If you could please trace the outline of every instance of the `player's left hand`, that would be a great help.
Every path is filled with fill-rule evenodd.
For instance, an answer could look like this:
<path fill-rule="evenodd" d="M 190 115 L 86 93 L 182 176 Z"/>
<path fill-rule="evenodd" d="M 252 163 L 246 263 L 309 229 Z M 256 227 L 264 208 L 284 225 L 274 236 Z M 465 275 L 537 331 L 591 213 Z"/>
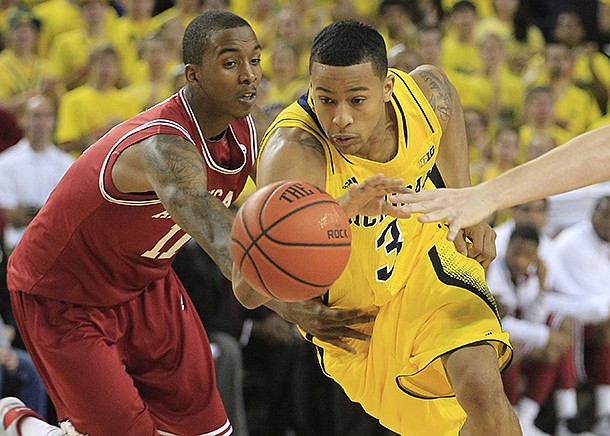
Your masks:
<path fill-rule="evenodd" d="M 369 335 L 351 326 L 373 323 L 377 314 L 356 309 L 339 309 L 326 306 L 319 297 L 314 299 L 298 302 L 284 302 L 277 300 L 271 300 L 264 305 L 274 311 L 287 321 L 297 325 L 311 336 L 321 341 L 328 343 L 355 355 L 356 351 L 348 342 L 349 338 L 366 341 L 371 340 Z"/>
<path fill-rule="evenodd" d="M 387 199 L 388 195 L 393 194 L 412 192 L 404 187 L 404 179 L 399 179 L 386 177 L 382 174 L 378 174 L 368 178 L 357 184 L 350 185 L 347 193 L 337 199 L 349 218 L 359 215 L 376 216 L 382 214 L 400 218 L 408 218 L 411 214 L 403 211 L 402 208 L 392 204 Z"/>
<path fill-rule="evenodd" d="M 496 256 L 496 249 L 495 245 L 496 233 L 485 221 L 460 231 L 454 241 L 457 250 L 463 254 L 478 261 L 485 269 Z"/>

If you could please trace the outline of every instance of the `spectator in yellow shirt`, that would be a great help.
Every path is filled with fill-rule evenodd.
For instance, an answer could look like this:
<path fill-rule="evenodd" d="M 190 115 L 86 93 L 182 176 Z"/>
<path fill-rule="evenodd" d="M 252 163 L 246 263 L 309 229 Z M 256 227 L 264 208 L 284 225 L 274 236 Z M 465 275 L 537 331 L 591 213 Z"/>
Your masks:
<path fill-rule="evenodd" d="M 120 56 L 123 76 L 128 66 L 128 61 L 133 61 L 133 55 L 129 54 L 129 41 L 123 40 L 118 35 L 114 34 L 113 24 L 106 20 L 108 6 L 108 0 L 77 0 L 84 27 L 58 35 L 51 48 L 50 59 L 60 78 L 66 85 L 68 90 L 73 89 L 87 81 L 88 67 L 87 60 L 92 47 L 102 44 L 112 43 Z"/>
<path fill-rule="evenodd" d="M 129 85 L 122 89 L 122 92 L 132 101 L 136 103 L 140 111 L 149 108 L 155 104 L 160 102 L 170 96 L 174 93 L 172 72 L 170 68 L 170 55 L 167 43 L 159 34 L 141 39 L 139 46 L 143 65 L 144 75 L 142 79 Z"/>
<path fill-rule="evenodd" d="M 178 66 L 182 65 L 182 40 L 185 28 L 182 25 L 180 20 L 176 18 L 167 21 L 160 26 L 159 34 L 166 43 L 169 51 L 169 55 L 171 70 L 174 71 Z"/>
<path fill-rule="evenodd" d="M 161 24 L 157 18 L 153 18 L 154 0 L 123 0 L 124 11 L 124 15 L 118 18 L 113 28 L 113 32 L 115 39 L 124 41 L 129 48 L 125 53 L 130 58 L 125 60 L 127 66 L 125 69 L 129 83 L 135 81 L 136 70 L 130 67 L 137 63 L 138 56 L 137 55 L 140 42 L 147 36 L 157 32 Z"/>
<path fill-rule="evenodd" d="M 38 48 L 38 52 L 40 56 L 46 59 L 50 56 L 51 47 L 58 35 L 71 31 L 82 28 L 84 24 L 77 3 L 72 0 L 45 0 L 32 7 L 34 12 L 40 19 L 42 23 Z M 117 19 L 117 13 L 115 9 L 111 7 L 107 7 L 105 13 L 105 21 L 107 26 L 111 26 L 113 22 Z"/>
<path fill-rule="evenodd" d="M 414 16 L 417 10 L 409 7 L 408 3 L 400 0 L 382 0 L 379 4 L 376 17 L 377 27 L 386 41 L 386 45 L 388 49 L 392 49 L 395 45 L 400 44 L 407 46 L 412 46 L 412 42 L 417 36 L 417 28 L 415 23 L 419 17 Z"/>
<path fill-rule="evenodd" d="M 563 11 L 557 16 L 553 29 L 553 36 L 557 41 L 565 44 L 573 50 L 574 58 L 572 73 L 572 80 L 576 85 L 590 93 L 594 97 L 601 111 L 606 111 L 608 103 L 608 89 L 610 85 L 610 59 L 598 50 L 597 44 L 589 39 L 581 15 L 575 11 Z"/>
<path fill-rule="evenodd" d="M 284 6 L 275 14 L 275 33 L 272 40 L 282 39 L 291 45 L 297 54 L 298 64 L 298 75 L 302 76 L 306 76 L 308 72 L 309 54 L 309 49 L 311 41 L 307 28 L 307 24 L 293 7 L 289 6 Z M 271 67 L 270 62 L 262 62 L 263 76 L 267 75 L 271 73 Z"/>
<path fill-rule="evenodd" d="M 535 134 L 540 133 L 550 136 L 554 140 L 556 144 L 560 145 L 568 141 L 572 136 L 570 132 L 564 129 L 556 123 L 555 114 L 555 110 L 552 90 L 548 87 L 542 86 L 538 86 L 527 89 L 523 111 L 523 123 L 519 129 L 520 148 L 519 155 L 519 163 L 524 162 L 527 158 L 528 153 L 527 146 Z"/>
<path fill-rule="evenodd" d="M 547 82 L 553 93 L 556 118 L 556 122 L 570 132 L 574 136 L 584 133 L 594 121 L 601 117 L 601 112 L 596 102 L 590 94 L 574 84 L 572 80 L 572 71 L 574 59 L 574 53 L 566 44 L 554 42 L 547 44 L 545 51 L 545 66 Z"/>
<path fill-rule="evenodd" d="M 449 31 L 442 41 L 443 47 L 441 62 L 444 69 L 460 72 L 466 74 L 481 72 L 483 67 L 479 52 L 479 46 L 476 40 L 474 31 L 478 18 L 476 7 L 470 0 L 461 0 L 454 4 L 448 19 Z"/>
<path fill-rule="evenodd" d="M 59 147 L 76 155 L 80 154 L 90 145 L 102 136 L 112 127 L 118 123 L 138 113 L 140 108 L 137 102 L 124 93 L 116 86 L 120 75 L 118 54 L 112 45 L 106 44 L 94 48 L 89 57 L 90 75 L 87 83 L 64 94 L 60 101 L 56 135 L 56 140 Z"/>
<path fill-rule="evenodd" d="M 491 159 L 491 146 L 490 142 L 491 138 L 489 134 L 487 117 L 484 112 L 473 108 L 464 108 L 464 117 L 469 153 L 469 161 L 473 168 L 479 168 L 486 165 Z"/>
<path fill-rule="evenodd" d="M 529 61 L 538 54 L 543 52 L 545 45 L 545 39 L 540 29 L 531 23 L 531 15 L 528 10 L 526 1 L 521 0 L 493 0 L 493 9 L 494 13 L 490 16 L 482 19 L 478 22 L 476 32 L 484 34 L 491 32 L 502 34 L 507 42 L 507 52 L 510 67 L 514 74 L 521 76 L 527 71 Z"/>
<path fill-rule="evenodd" d="M 287 106 L 307 91 L 308 81 L 299 75 L 297 53 L 289 43 L 281 39 L 275 42 L 271 49 L 271 72 L 268 78 L 268 86 L 264 92 L 264 104 L 277 103 Z"/>
<path fill-rule="evenodd" d="M 521 78 L 512 73 L 508 66 L 506 52 L 506 45 L 504 39 L 498 34 L 490 32 L 480 38 L 479 43 L 480 56 L 483 63 L 483 69 L 481 75 L 484 79 L 482 84 L 487 90 L 488 100 L 485 108 L 492 130 L 498 125 L 516 125 L 521 116 L 521 111 L 525 95 L 525 90 Z"/>
<path fill-rule="evenodd" d="M 40 22 L 29 9 L 23 6 L 15 6 L 8 11 L 8 30 L 6 40 L 6 48 L 0 52 L 0 106 L 5 109 L 15 114 L 20 114 L 29 99 L 39 93 L 48 93 L 50 97 L 55 98 L 56 89 L 51 67 L 36 54 L 36 47 L 40 26 Z"/>

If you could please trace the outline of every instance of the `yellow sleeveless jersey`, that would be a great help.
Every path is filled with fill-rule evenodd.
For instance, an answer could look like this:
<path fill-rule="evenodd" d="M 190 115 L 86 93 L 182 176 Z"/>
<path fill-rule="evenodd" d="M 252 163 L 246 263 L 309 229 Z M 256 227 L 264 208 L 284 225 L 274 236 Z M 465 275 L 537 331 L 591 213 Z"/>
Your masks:
<path fill-rule="evenodd" d="M 424 95 L 415 82 L 407 73 L 391 69 L 390 73 L 396 77 L 392 100 L 398 124 L 398 152 L 390 162 L 381 163 L 354 156 L 346 156 L 339 153 L 325 135 L 315 116 L 311 103 L 305 95 L 282 112 L 267 132 L 263 140 L 263 146 L 270 134 L 281 127 L 298 127 L 313 134 L 323 145 L 327 161 L 325 190 L 335 197 L 343 195 L 351 183 L 358 183 L 371 176 L 382 173 L 389 177 L 403 178 L 407 186 L 417 191 L 424 189 L 433 189 L 443 183 L 435 165 L 442 130 L 435 113 Z M 421 252 L 425 255 L 424 245 L 430 246 L 446 236 L 446 231 L 435 224 L 422 225 L 414 218 L 398 220 L 388 216 L 357 216 L 352 221 L 352 255 L 345 272 L 331 288 L 329 298 L 333 306 L 354 307 L 381 306 L 403 289 L 413 266 Z"/>
<path fill-rule="evenodd" d="M 456 436 L 467 417 L 455 397 L 439 357 L 469 344 L 488 342 L 497 350 L 499 368 L 507 366 L 512 354 L 506 333 L 502 331 L 496 304 L 485 283 L 483 268 L 477 262 L 458 253 L 452 243 L 446 240 L 447 228 L 436 223 L 421 224 L 415 218 L 399 219 L 387 216 L 357 216 L 351 221 L 352 253 L 345 271 L 324 296 L 332 307 L 378 310 L 374 325 L 355 326 L 371 336 L 370 341 L 346 340 L 358 352 L 353 355 L 301 332 L 318 346 L 318 356 L 323 370 L 340 384 L 348 396 L 387 427 L 400 434 L 416 436 Z M 280 113 L 263 138 L 263 148 L 270 134 L 279 128 L 298 127 L 313 134 L 323 146 L 326 159 L 326 191 L 336 198 L 343 195 L 352 183 L 357 183 L 380 172 L 389 177 L 402 178 L 413 190 L 434 189 L 443 185 L 435 163 L 442 130 L 431 106 L 413 79 L 405 72 L 389 70 L 396 77 L 392 101 L 398 124 L 398 151 L 389 162 L 382 163 L 339 153 L 325 135 L 306 95 Z"/>

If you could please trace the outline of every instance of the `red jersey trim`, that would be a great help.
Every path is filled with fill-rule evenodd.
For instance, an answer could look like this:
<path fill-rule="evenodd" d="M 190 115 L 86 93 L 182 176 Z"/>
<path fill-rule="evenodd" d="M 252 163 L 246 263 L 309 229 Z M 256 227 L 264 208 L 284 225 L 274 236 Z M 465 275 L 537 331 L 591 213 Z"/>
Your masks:
<path fill-rule="evenodd" d="M 184 107 L 196 128 L 202 143 L 202 154 L 209 168 L 217 172 L 224 174 L 237 174 L 241 172 L 248 162 L 247 155 L 247 147 L 239 141 L 233 130 L 233 126 L 229 125 L 229 131 L 232 136 L 241 149 L 243 156 L 243 161 L 241 165 L 233 169 L 228 169 L 221 166 L 216 162 L 214 160 L 210 152 L 202 131 L 193 111 L 184 95 L 184 88 L 180 90 L 179 96 Z M 256 149 L 255 133 L 253 137 L 253 131 L 255 132 L 251 115 L 246 117 L 248 123 L 250 135 L 251 148 L 254 150 Z M 253 163 L 255 160 L 255 156 L 253 156 Z"/>
<path fill-rule="evenodd" d="M 163 126 L 172 128 L 178 131 L 190 142 L 196 145 L 189 133 L 183 126 L 171 120 L 163 119 L 155 119 L 133 129 L 121 137 L 111 148 L 105 158 L 100 171 L 98 181 L 100 191 L 104 199 L 112 203 L 123 205 L 142 206 L 152 205 L 161 203 L 160 199 L 136 200 L 132 200 L 120 199 L 113 196 L 106 190 L 104 180 L 109 161 L 115 150 L 130 136 L 154 126 Z"/>

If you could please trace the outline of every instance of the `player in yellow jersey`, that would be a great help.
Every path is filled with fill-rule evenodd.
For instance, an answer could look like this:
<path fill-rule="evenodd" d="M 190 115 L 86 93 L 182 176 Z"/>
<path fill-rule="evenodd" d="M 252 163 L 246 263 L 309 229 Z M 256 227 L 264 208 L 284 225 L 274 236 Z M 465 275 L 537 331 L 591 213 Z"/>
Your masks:
<path fill-rule="evenodd" d="M 387 68 L 386 48 L 382 37 L 373 27 L 354 21 L 341 21 L 325 27 L 314 39 L 310 57 L 310 92 L 284 110 L 267 130 L 257 168 L 258 187 L 283 179 L 303 180 L 322 187 L 337 199 L 351 219 L 352 252 L 347 268 L 322 299 L 333 308 L 366 310 L 377 315 L 374 323 L 359 326 L 362 333 L 370 335 L 370 341 L 347 340 L 353 353 L 303 332 L 318 348 L 321 368 L 342 386 L 348 396 L 390 429 L 403 435 L 521 435 L 518 420 L 503 392 L 499 370 L 509 364 L 512 353 L 507 334 L 502 331 L 496 305 L 486 285 L 482 265 L 459 252 L 447 238 L 445 226 L 420 224 L 415 217 L 407 219 L 378 214 L 358 215 L 361 204 L 355 204 L 354 184 L 368 187 L 377 174 L 403 179 L 408 187 L 416 191 L 444 186 L 456 187 L 469 185 L 466 139 L 462 109 L 456 91 L 438 68 L 424 65 L 409 74 Z M 486 236 L 487 245 L 494 243 L 482 224 L 466 230 L 473 240 Z M 235 294 L 251 306 L 257 297 L 241 288 L 236 276 Z"/>

